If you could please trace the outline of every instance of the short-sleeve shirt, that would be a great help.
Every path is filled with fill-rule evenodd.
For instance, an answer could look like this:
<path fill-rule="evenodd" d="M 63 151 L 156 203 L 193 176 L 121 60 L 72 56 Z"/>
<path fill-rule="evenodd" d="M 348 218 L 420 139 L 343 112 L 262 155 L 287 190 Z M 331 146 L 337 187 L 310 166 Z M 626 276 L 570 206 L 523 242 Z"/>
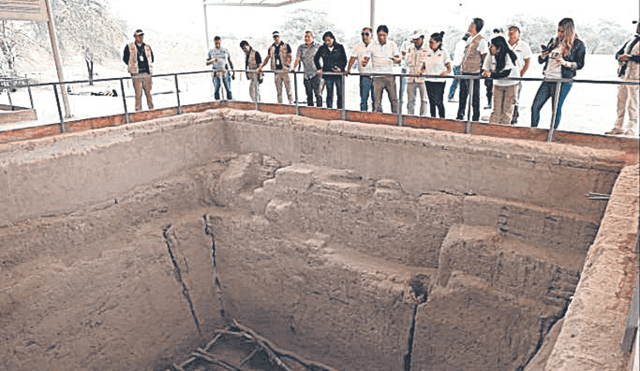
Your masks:
<path fill-rule="evenodd" d="M 446 64 L 450 62 L 450 57 L 448 53 L 441 48 L 434 52 L 431 48 L 427 48 L 428 50 L 425 57 L 424 61 L 425 71 L 424 73 L 428 75 L 438 75 L 446 70 Z M 441 82 L 443 83 L 447 81 L 443 79 L 431 78 L 427 78 L 424 80 L 431 82 Z"/>
<path fill-rule="evenodd" d="M 503 70 L 511 70 L 508 77 L 520 77 L 520 69 L 512 61 L 508 53 L 505 57 L 505 65 Z M 487 70 L 495 72 L 496 64 L 496 60 L 495 55 L 489 54 L 485 59 L 483 66 L 483 70 Z M 493 84 L 496 86 L 506 86 L 517 85 L 519 82 L 515 80 L 511 80 L 493 79 Z"/>
<path fill-rule="evenodd" d="M 300 59 L 304 68 L 304 78 L 311 78 L 317 75 L 317 71 L 315 68 L 314 57 L 319 47 L 314 41 L 309 47 L 304 43 L 299 46 L 297 50 L 297 54 L 296 58 L 300 57 Z"/>
<path fill-rule="evenodd" d="M 513 45 L 509 44 L 510 48 L 515 52 L 518 58 L 516 66 L 521 70 L 524 66 L 524 59 L 531 59 L 532 52 L 530 47 L 525 41 L 519 40 Z"/>
<path fill-rule="evenodd" d="M 363 58 L 366 54 L 366 49 L 367 51 L 368 46 L 361 42 L 357 44 L 352 48 L 351 52 L 351 56 L 357 58 L 356 62 L 358 67 L 358 71 L 362 74 L 372 73 L 372 64 L 370 61 L 364 68 L 361 63 Z M 373 44 L 371 41 L 369 45 Z"/>
<path fill-rule="evenodd" d="M 230 55 L 227 49 L 223 47 L 219 48 L 214 48 L 209 51 L 208 57 L 213 60 L 212 67 L 215 70 L 222 70 L 226 69 L 225 67 L 227 59 Z"/>
<path fill-rule="evenodd" d="M 381 45 L 377 42 L 371 43 L 367 49 L 366 54 L 371 60 L 369 61 L 372 65 L 372 72 L 377 73 L 393 73 L 393 62 L 391 58 L 399 55 L 396 43 L 392 41 L 388 41 L 383 45 Z"/>

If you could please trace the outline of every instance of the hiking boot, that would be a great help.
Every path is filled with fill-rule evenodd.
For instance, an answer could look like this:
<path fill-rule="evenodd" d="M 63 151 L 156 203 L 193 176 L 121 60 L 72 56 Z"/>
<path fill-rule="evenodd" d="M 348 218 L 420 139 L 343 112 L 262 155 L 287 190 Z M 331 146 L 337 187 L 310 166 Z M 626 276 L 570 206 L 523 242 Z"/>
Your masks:
<path fill-rule="evenodd" d="M 613 128 L 612 130 L 605 132 L 605 135 L 619 135 L 624 134 L 624 131 L 622 129 L 618 128 Z"/>
<path fill-rule="evenodd" d="M 628 136 L 635 137 L 636 135 L 635 131 L 632 129 L 627 129 L 624 133 L 625 136 Z"/>

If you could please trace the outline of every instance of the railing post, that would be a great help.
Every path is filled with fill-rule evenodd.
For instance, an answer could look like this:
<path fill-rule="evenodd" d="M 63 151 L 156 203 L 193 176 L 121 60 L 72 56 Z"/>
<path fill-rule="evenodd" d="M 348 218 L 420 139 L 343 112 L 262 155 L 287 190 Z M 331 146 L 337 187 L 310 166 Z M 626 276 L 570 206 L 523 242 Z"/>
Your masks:
<path fill-rule="evenodd" d="M 181 105 L 179 91 L 178 76 L 176 73 L 174 76 L 176 91 L 177 103 L 178 105 L 177 110 L 177 114 L 180 115 L 181 113 Z"/>
<path fill-rule="evenodd" d="M 398 91 L 399 98 L 398 96 L 397 117 L 397 126 L 403 126 L 403 121 L 402 110 L 403 102 L 402 95 L 403 97 L 402 90 L 402 73 L 398 76 L 399 80 Z M 392 77 L 395 79 L 395 76 Z"/>
<path fill-rule="evenodd" d="M 122 97 L 124 110 L 125 118 L 125 124 L 129 124 L 130 122 L 130 118 L 127 107 L 125 93 L 124 87 L 123 78 L 120 78 L 121 93 Z"/>
<path fill-rule="evenodd" d="M 8 87 L 6 91 L 7 91 L 8 100 L 9 102 L 9 106 L 13 107 L 12 101 L 10 93 L 11 87 Z"/>
<path fill-rule="evenodd" d="M 472 105 L 474 94 L 475 80 L 472 78 L 468 78 L 470 79 L 463 80 L 465 84 L 467 84 L 468 90 L 467 88 L 468 95 L 467 110 L 465 130 L 466 135 L 471 133 L 471 121 L 472 109 Z"/>
<path fill-rule="evenodd" d="M 552 142 L 555 127 L 555 123 L 557 115 L 558 105 L 561 87 L 562 85 L 561 81 L 557 81 L 555 87 L 555 91 L 554 95 L 552 115 L 550 127 L 549 132 L 548 130 L 547 142 Z"/>
<path fill-rule="evenodd" d="M 341 120 L 346 120 L 346 107 L 345 103 L 346 89 L 346 77 L 344 73 L 342 73 L 341 76 Z"/>
<path fill-rule="evenodd" d="M 30 100 L 31 108 L 31 109 L 35 109 L 34 104 L 32 92 L 31 87 L 29 81 L 29 79 L 27 79 L 27 87 Z"/>
<path fill-rule="evenodd" d="M 292 71 L 294 76 L 294 87 L 295 93 L 294 91 L 295 105 L 295 111 L 296 115 L 300 115 L 299 110 L 298 97 L 298 93 L 297 76 L 296 71 Z"/>
<path fill-rule="evenodd" d="M 53 83 L 52 87 L 53 85 L 54 94 L 56 99 L 57 107 L 60 119 L 60 132 L 63 133 L 67 130 L 65 130 L 65 125 L 64 118 L 60 104 L 60 98 L 59 100 L 57 85 Z"/>

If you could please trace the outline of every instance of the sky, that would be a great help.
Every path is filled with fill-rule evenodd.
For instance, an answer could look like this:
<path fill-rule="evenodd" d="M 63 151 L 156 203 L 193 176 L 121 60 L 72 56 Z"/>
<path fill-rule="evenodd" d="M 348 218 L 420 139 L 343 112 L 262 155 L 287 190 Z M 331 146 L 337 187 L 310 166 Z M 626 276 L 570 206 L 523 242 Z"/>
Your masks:
<path fill-rule="evenodd" d="M 559 20 L 565 17 L 572 17 L 579 31 L 581 22 L 591 22 L 600 19 L 606 19 L 629 25 L 632 20 L 640 18 L 639 0 L 607 0 L 604 7 L 602 2 L 592 2 L 590 6 L 586 0 L 539 0 L 535 1 L 477 0 L 442 0 L 438 1 L 422 0 L 376 0 L 376 24 L 387 24 L 392 31 L 394 24 L 401 24 L 406 27 L 413 26 L 432 32 L 449 25 L 456 25 L 465 30 L 473 16 L 483 18 L 487 27 L 505 27 L 504 23 L 518 14 L 548 17 Z M 298 8 L 308 8 L 327 11 L 331 21 L 348 33 L 354 32 L 369 23 L 370 0 L 312 0 L 298 4 L 275 8 L 233 7 L 207 6 L 210 40 L 216 34 L 232 34 L 243 37 L 260 33 L 270 34 L 274 27 L 283 22 L 282 17 L 287 13 Z M 115 14 L 129 23 L 132 32 L 138 28 L 147 29 L 146 34 L 155 29 L 205 40 L 204 9 L 202 0 L 108 0 Z"/>

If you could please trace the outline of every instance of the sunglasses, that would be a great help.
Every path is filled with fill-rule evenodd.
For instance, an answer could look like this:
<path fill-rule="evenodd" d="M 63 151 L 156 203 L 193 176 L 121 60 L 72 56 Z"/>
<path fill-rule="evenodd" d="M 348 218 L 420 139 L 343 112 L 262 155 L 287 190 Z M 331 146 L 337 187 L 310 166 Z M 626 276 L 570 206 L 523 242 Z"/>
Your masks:
<path fill-rule="evenodd" d="M 280 37 L 279 35 L 272 36 L 274 37 L 272 38 L 276 39 Z"/>
<path fill-rule="evenodd" d="M 371 36 L 371 33 L 367 32 L 363 32 L 362 31 L 361 36 Z"/>

